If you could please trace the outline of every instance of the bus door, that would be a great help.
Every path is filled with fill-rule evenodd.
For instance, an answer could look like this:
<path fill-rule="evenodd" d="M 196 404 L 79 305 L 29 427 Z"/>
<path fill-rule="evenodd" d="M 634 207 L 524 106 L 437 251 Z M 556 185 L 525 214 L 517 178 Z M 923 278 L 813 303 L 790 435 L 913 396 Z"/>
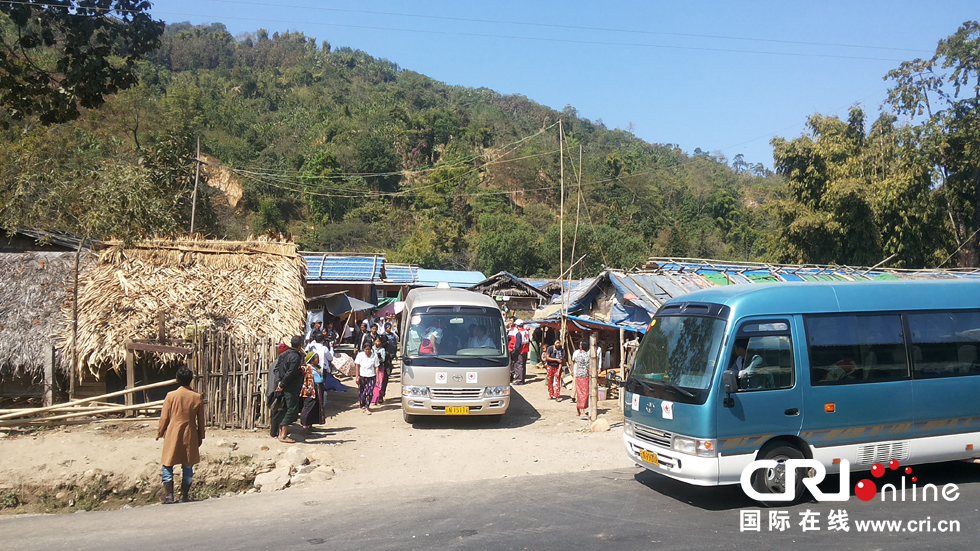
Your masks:
<path fill-rule="evenodd" d="M 874 463 L 887 464 L 890 459 L 904 460 L 909 458 L 913 416 L 913 397 L 902 320 L 899 314 L 841 314 L 804 316 L 804 322 L 808 347 L 808 356 L 803 364 L 808 366 L 809 380 L 805 390 L 804 403 L 807 411 L 801 437 L 814 448 L 814 458 L 822 461 L 834 471 L 834 459 L 848 459 L 853 470 L 870 467 Z"/>
<path fill-rule="evenodd" d="M 801 386 L 797 383 L 791 318 L 774 318 L 741 319 L 727 350 L 726 367 L 737 374 L 738 389 L 726 406 L 719 408 L 717 428 L 719 455 L 726 456 L 755 453 L 767 440 L 780 435 L 798 435 L 803 419 Z M 723 472 L 721 478 L 730 477 Z M 747 456 L 746 463 L 753 458 Z M 736 471 L 734 481 L 738 480 Z"/>

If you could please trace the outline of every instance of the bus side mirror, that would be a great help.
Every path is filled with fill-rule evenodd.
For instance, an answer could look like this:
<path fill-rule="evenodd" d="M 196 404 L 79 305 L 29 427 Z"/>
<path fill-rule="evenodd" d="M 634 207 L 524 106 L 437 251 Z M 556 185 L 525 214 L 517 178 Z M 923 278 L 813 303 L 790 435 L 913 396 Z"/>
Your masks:
<path fill-rule="evenodd" d="M 723 406 L 727 408 L 734 408 L 734 400 L 731 396 L 731 394 L 736 393 L 738 388 L 738 380 L 736 372 L 732 370 L 725 370 L 723 374 L 723 382 L 725 391 L 727 395 L 723 402 Z"/>

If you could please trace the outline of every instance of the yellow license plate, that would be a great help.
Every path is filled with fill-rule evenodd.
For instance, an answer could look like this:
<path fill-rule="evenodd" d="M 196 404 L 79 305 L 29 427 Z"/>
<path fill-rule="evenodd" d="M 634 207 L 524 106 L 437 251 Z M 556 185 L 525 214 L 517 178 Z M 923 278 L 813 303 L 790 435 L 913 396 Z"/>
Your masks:
<path fill-rule="evenodd" d="M 640 450 L 639 453 L 641 459 L 646 462 L 654 465 L 659 467 L 659 460 L 657 454 L 649 451 L 644 450 Z"/>
<path fill-rule="evenodd" d="M 452 407 L 445 407 L 445 415 L 469 415 L 469 406 L 454 406 Z"/>

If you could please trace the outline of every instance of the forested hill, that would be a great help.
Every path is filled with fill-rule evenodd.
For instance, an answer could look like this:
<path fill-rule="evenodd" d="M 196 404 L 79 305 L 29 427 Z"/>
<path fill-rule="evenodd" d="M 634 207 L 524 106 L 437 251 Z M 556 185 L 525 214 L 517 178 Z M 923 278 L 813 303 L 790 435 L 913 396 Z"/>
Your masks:
<path fill-rule="evenodd" d="M 849 121 L 814 116 L 808 137 L 776 142 L 776 175 L 759 165 L 697 150 L 690 155 L 670 144 L 649 144 L 624 131 L 579 117 L 572 106 L 558 112 L 521 96 L 447 85 L 362 52 L 328 45 L 294 32 L 232 37 L 220 23 L 205 27 L 169 25 L 158 48 L 140 63 L 140 84 L 109 97 L 102 107 L 85 111 L 77 121 L 49 125 L 5 119 L 0 157 L 3 185 L 0 224 L 24 223 L 91 236 L 132 238 L 186 232 L 190 225 L 197 138 L 205 161 L 194 230 L 215 238 L 235 238 L 272 231 L 290 233 L 305 250 L 384 252 L 390 261 L 415 263 L 425 267 L 507 271 L 520 275 L 558 275 L 561 170 L 565 170 L 565 258 L 586 256 L 576 276 L 594 274 L 603 267 L 631 268 L 653 255 L 759 260 L 873 263 L 896 251 L 892 265 L 927 264 L 956 248 L 953 235 L 917 236 L 915 247 L 889 239 L 880 223 L 893 223 L 910 203 L 923 200 L 933 206 L 920 223 L 947 224 L 938 198 L 931 198 L 929 186 L 909 188 L 895 179 L 901 146 L 893 118 L 876 124 L 879 139 L 888 132 L 894 150 L 869 149 L 866 155 L 892 183 L 894 209 L 885 209 L 876 193 L 877 180 L 859 165 L 866 146 L 863 112 L 854 110 Z M 841 154 L 857 159 L 838 171 L 831 162 L 845 163 Z M 559 129 L 564 130 L 564 163 L 559 153 Z"/>

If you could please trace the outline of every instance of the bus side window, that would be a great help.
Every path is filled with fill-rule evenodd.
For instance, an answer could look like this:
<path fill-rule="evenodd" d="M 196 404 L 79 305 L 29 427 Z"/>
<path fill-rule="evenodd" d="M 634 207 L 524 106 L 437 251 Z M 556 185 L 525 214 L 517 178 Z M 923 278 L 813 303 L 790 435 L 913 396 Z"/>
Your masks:
<path fill-rule="evenodd" d="M 810 358 L 811 383 L 815 386 L 879 382 L 908 379 L 908 369 L 900 315 L 848 315 L 814 316 L 805 319 Z"/>
<path fill-rule="evenodd" d="M 909 314 L 908 319 L 912 335 L 913 363 L 914 377 L 919 378 L 932 378 L 971 375 L 980 375 L 980 363 L 978 363 L 978 349 L 980 349 L 980 312 L 943 312 L 939 313 Z"/>

